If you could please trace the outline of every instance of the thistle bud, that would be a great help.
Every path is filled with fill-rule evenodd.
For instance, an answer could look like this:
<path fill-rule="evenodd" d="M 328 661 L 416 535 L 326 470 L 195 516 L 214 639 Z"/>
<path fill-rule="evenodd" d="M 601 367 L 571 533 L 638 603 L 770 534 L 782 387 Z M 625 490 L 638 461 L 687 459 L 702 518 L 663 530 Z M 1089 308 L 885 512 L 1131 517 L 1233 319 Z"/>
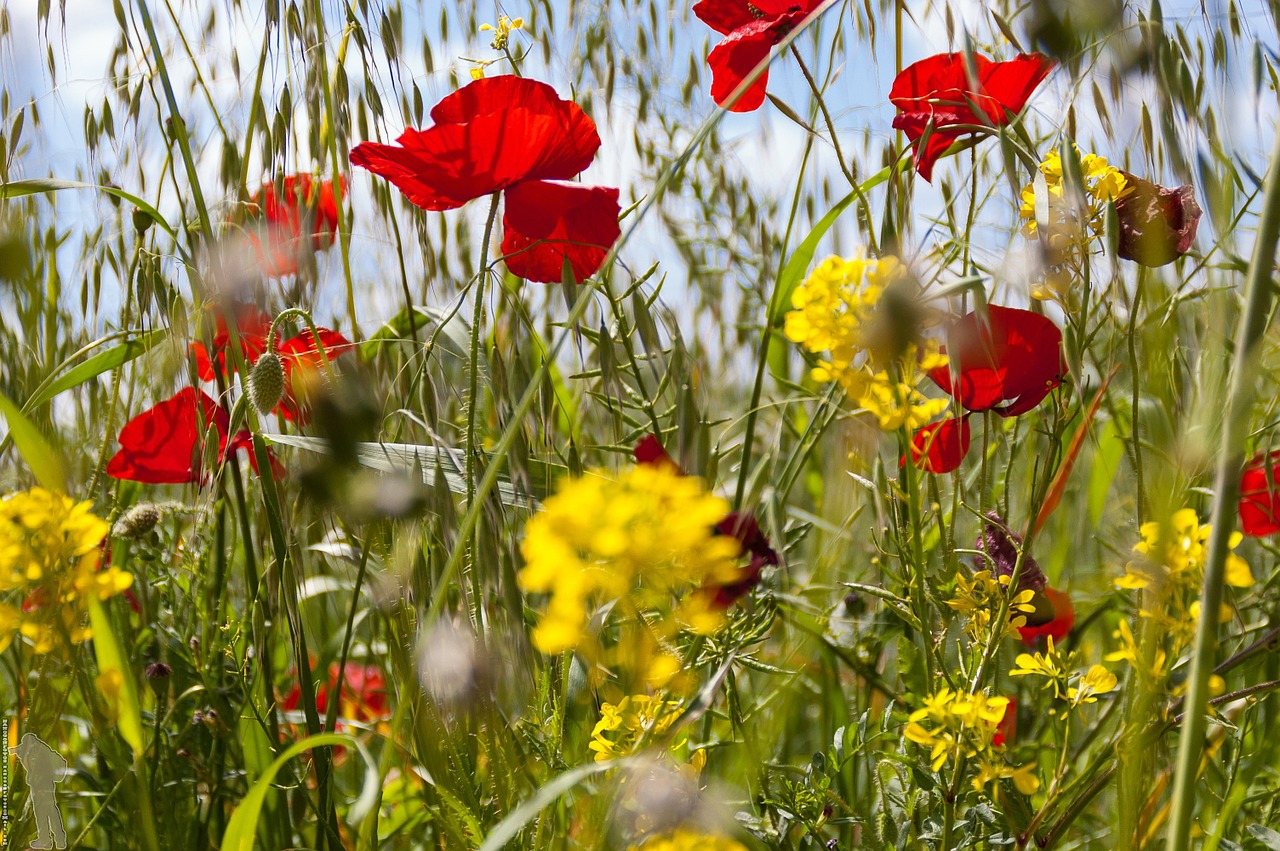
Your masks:
<path fill-rule="evenodd" d="M 253 366 L 250 373 L 248 390 L 251 401 L 259 411 L 265 414 L 275 409 L 283 397 L 284 391 L 284 374 L 282 361 L 278 355 L 273 352 L 267 352 L 260 356 Z"/>
<path fill-rule="evenodd" d="M 120 538 L 127 538 L 134 539 L 142 537 L 153 530 L 161 519 L 161 513 L 158 506 L 152 503 L 141 503 L 132 507 L 117 520 L 112 529 L 113 536 Z"/>

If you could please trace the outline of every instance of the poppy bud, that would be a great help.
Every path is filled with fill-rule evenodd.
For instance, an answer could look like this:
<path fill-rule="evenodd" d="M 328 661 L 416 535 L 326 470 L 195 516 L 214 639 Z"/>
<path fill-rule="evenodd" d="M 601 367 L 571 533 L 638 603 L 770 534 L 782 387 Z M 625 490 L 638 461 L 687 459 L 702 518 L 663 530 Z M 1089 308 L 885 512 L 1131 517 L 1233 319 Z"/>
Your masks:
<path fill-rule="evenodd" d="M 132 507 L 117 520 L 112 529 L 113 536 L 120 538 L 140 538 L 153 530 L 161 518 L 159 507 L 152 503 L 141 503 Z"/>
<path fill-rule="evenodd" d="M 153 222 L 153 218 L 150 213 L 135 206 L 132 211 L 131 217 L 133 225 L 140 236 L 145 234 L 149 229 Z"/>
<path fill-rule="evenodd" d="M 155 662 L 147 665 L 145 671 L 148 679 L 155 680 L 167 679 L 170 675 L 172 670 L 168 664 L 161 662 Z"/>
<path fill-rule="evenodd" d="M 278 355 L 273 352 L 266 352 L 254 363 L 249 376 L 248 388 L 250 399 L 258 410 L 265 414 L 271 412 L 280 403 L 284 393 L 284 373 L 282 361 Z"/>
<path fill-rule="evenodd" d="M 1185 185 L 1172 189 L 1145 180 L 1127 172 L 1122 172 L 1129 191 L 1115 202 L 1119 228 L 1118 255 L 1150 268 L 1168 264 L 1185 254 L 1193 242 L 1202 210 L 1195 200 L 1193 186 Z"/>
<path fill-rule="evenodd" d="M 980 554 L 974 556 L 975 570 L 991 570 L 996 577 L 1013 575 L 1018 559 L 1018 551 L 1022 545 L 1022 539 L 1011 532 L 996 512 L 992 511 L 987 514 L 988 521 L 984 523 L 983 530 L 975 545 Z M 1047 580 L 1035 559 L 1028 553 L 1024 553 L 1017 591 L 1031 590 L 1039 593 L 1044 590 Z"/>

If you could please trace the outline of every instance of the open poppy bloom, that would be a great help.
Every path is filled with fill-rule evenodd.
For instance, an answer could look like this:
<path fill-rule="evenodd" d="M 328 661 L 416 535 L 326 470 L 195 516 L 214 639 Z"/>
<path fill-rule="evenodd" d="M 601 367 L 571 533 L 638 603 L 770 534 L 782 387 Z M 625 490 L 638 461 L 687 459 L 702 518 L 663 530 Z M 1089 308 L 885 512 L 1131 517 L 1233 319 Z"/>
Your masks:
<path fill-rule="evenodd" d="M 1075 614 L 1071 599 L 1065 592 L 1046 586 L 1041 593 L 1048 606 L 1050 615 L 1049 619 L 1039 624 L 1029 624 L 1018 629 L 1023 644 L 1033 646 L 1043 637 L 1052 637 L 1056 645 L 1064 640 L 1075 625 Z M 1037 611 L 1045 605 L 1037 600 Z"/>
<path fill-rule="evenodd" d="M 333 360 L 355 346 L 339 332 L 317 327 L 315 334 L 308 328 L 281 343 L 276 351 L 280 358 L 284 373 L 284 394 L 275 411 L 289 421 L 304 425 L 309 419 L 309 410 L 306 399 L 307 387 L 318 371 L 324 368 L 325 362 Z"/>
<path fill-rule="evenodd" d="M 429 211 L 453 210 L 473 199 L 505 191 L 503 248 L 509 270 L 529 280 L 550 283 L 560 282 L 566 260 L 578 281 L 595 273 L 619 235 L 617 190 L 566 182 L 589 166 L 601 144 L 594 122 L 575 103 L 561 99 L 550 85 L 533 80 L 506 75 L 476 80 L 443 99 L 430 112 L 434 125 L 423 130 L 407 129 L 393 145 L 363 141 L 350 152 L 350 162 L 388 179 L 414 204 Z"/>
<path fill-rule="evenodd" d="M 917 467 L 931 473 L 942 474 L 951 472 L 958 468 L 970 448 L 971 438 L 967 415 L 960 418 L 949 418 L 925 426 L 914 433 L 911 443 L 911 458 Z"/>
<path fill-rule="evenodd" d="M 187 386 L 169 399 L 161 402 L 126 423 L 118 437 L 120 448 L 108 463 L 106 471 L 111 477 L 151 484 L 203 483 L 205 477 L 203 468 L 205 438 L 217 440 L 217 457 L 225 460 L 239 448 L 250 444 L 249 432 L 245 431 L 228 440 L 229 416 L 225 409 L 202 391 Z"/>
<path fill-rule="evenodd" d="M 975 125 L 995 127 L 1006 125 L 1024 109 L 1030 96 L 1056 64 L 1043 54 L 1020 54 L 1011 61 L 995 62 L 980 54 L 972 54 L 976 77 L 970 78 L 965 63 L 965 54 L 956 52 L 936 55 L 909 65 L 896 77 L 890 92 L 890 101 L 901 112 L 893 119 L 892 126 L 904 132 L 912 143 L 917 172 L 929 182 L 935 162 L 957 140 L 976 131 Z"/>
<path fill-rule="evenodd" d="M 257 250 L 260 265 L 267 277 L 279 277 L 297 273 L 301 252 L 325 250 L 334 244 L 338 225 L 337 205 L 345 194 L 345 179 L 320 181 L 307 174 L 284 176 L 278 190 L 274 182 L 267 182 L 250 199 L 249 218 L 261 220 L 263 228 L 257 233 L 250 233 Z"/>
<path fill-rule="evenodd" d="M 232 309 L 236 322 L 236 328 L 245 362 L 250 365 L 267 350 L 272 316 L 252 304 L 237 304 Z M 217 374 L 230 375 L 234 363 L 228 356 L 227 348 L 230 343 L 230 335 L 227 329 L 225 316 L 219 311 L 216 321 L 216 331 L 212 342 L 213 352 L 212 357 L 203 342 L 195 341 L 189 345 L 194 356 L 199 377 L 203 381 L 214 381 Z"/>
<path fill-rule="evenodd" d="M 1054 323 L 1042 315 L 1026 310 L 990 305 L 987 309 L 987 323 L 976 313 L 970 313 L 953 323 L 948 334 L 949 345 L 944 350 L 949 360 L 947 365 L 931 369 L 927 374 L 943 390 L 957 399 L 966 410 L 972 412 L 992 411 L 1004 417 L 1017 416 L 1032 410 L 1055 388 L 1060 385 L 1066 368 L 1061 349 L 1062 334 Z"/>
<path fill-rule="evenodd" d="M 1140 178 L 1128 172 L 1122 172 L 1129 191 L 1114 203 L 1119 225 L 1118 256 L 1149 267 L 1158 267 L 1172 262 L 1187 252 L 1193 243 L 1202 211 L 1194 198 L 1194 187 L 1186 185 L 1171 189 Z"/>
<path fill-rule="evenodd" d="M 732 112 L 748 112 L 759 108 L 766 99 L 768 73 L 765 69 L 734 103 L 728 103 L 729 98 L 756 67 L 766 62 L 772 49 L 821 4 L 821 0 L 701 0 L 691 8 L 698 18 L 725 37 L 709 54 L 707 61 L 713 75 L 711 94 L 717 104 Z"/>
<path fill-rule="evenodd" d="M 1246 535 L 1257 537 L 1272 535 L 1280 531 L 1280 451 L 1274 451 L 1268 454 L 1258 454 L 1249 461 L 1242 474 L 1240 488 L 1239 514 L 1241 523 L 1241 531 Z"/>
<path fill-rule="evenodd" d="M 764 566 L 778 566 L 779 558 L 753 515 L 732 512 L 715 525 L 716 533 L 736 538 L 741 545 L 743 555 L 750 555 L 749 563 L 738 580 L 726 584 L 701 588 L 697 593 L 702 596 L 712 609 L 723 610 L 748 593 L 759 582 Z M 634 456 L 638 464 L 668 467 L 676 471 L 680 467 L 661 444 L 656 435 L 648 434 L 638 442 L 634 450 Z"/>

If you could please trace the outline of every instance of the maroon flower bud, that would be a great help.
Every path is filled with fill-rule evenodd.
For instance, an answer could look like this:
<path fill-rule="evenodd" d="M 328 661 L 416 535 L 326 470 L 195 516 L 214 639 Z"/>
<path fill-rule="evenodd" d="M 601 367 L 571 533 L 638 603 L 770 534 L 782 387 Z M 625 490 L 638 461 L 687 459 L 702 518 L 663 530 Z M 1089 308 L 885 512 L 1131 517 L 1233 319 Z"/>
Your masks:
<path fill-rule="evenodd" d="M 1149 267 L 1156 267 L 1168 264 L 1185 254 L 1193 242 L 1202 210 L 1195 200 L 1193 186 L 1185 185 L 1171 189 L 1140 178 L 1128 172 L 1122 172 L 1129 191 L 1115 203 L 1120 228 L 1118 246 L 1119 256 Z"/>
<path fill-rule="evenodd" d="M 976 571 L 991 570 L 994 576 L 1012 576 L 1018 560 L 1018 552 L 1022 544 L 1022 539 L 1011 531 L 997 513 L 993 511 L 987 514 L 988 521 L 984 523 L 983 530 L 974 547 L 980 552 L 973 559 Z M 1041 592 L 1048 583 L 1040 567 L 1029 552 L 1023 555 L 1021 572 L 1017 587 L 1018 591 L 1030 590 Z"/>
<path fill-rule="evenodd" d="M 153 680 L 160 679 L 165 679 L 169 677 L 171 673 L 171 668 L 168 664 L 161 662 L 155 662 L 147 665 L 145 671 L 148 678 Z"/>

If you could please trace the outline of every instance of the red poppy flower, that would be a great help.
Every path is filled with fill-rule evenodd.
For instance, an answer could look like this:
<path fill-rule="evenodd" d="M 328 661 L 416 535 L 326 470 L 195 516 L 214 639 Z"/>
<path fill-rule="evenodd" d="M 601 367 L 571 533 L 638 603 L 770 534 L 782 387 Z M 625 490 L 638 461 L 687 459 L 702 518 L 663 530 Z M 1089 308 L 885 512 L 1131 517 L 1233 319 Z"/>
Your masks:
<path fill-rule="evenodd" d="M 679 467 L 654 434 L 646 434 L 637 444 L 634 450 L 634 456 L 637 463 L 643 465 L 669 465 L 674 468 Z"/>
<path fill-rule="evenodd" d="M 921 469 L 936 474 L 945 474 L 957 469 L 970 448 L 971 436 L 967 415 L 958 419 L 950 418 L 924 426 L 913 435 L 911 446 L 912 461 Z"/>
<path fill-rule="evenodd" d="M 1016 740 L 1017 700 L 1009 696 L 1006 707 L 992 740 L 993 745 L 999 747 Z"/>
<path fill-rule="evenodd" d="M 1041 637 L 1051 636 L 1056 644 L 1065 639 L 1075 625 L 1075 615 L 1070 596 L 1051 587 L 1045 587 L 1042 592 L 1052 610 L 1052 618 L 1043 624 L 1019 628 L 1020 638 L 1026 646 L 1034 646 Z"/>
<path fill-rule="evenodd" d="M 316 689 L 316 710 L 322 715 L 328 711 L 328 701 L 330 693 L 338 691 L 339 717 L 362 722 L 378 721 L 389 717 L 390 709 L 385 680 L 377 666 L 360 664 L 349 661 L 342 670 L 342 678 L 339 682 L 339 667 L 336 662 L 329 666 L 327 683 L 320 683 Z M 295 684 L 281 702 L 282 708 L 289 712 L 299 710 L 301 703 L 301 693 L 299 685 Z"/>
<path fill-rule="evenodd" d="M 564 257 L 568 256 L 579 281 L 595 273 L 615 238 L 618 213 L 617 192 L 599 187 L 565 187 L 541 182 L 573 179 L 591 163 L 601 143 L 594 123 L 576 104 L 561 99 L 549 84 L 508 75 L 478 79 L 443 99 L 430 113 L 434 125 L 422 130 L 408 129 L 391 145 L 364 141 L 350 152 L 350 162 L 390 180 L 414 204 L 432 212 L 453 209 L 473 199 L 499 191 L 506 191 L 504 252 L 513 255 L 507 266 L 530 281 L 560 282 Z M 521 189 L 529 180 L 541 183 Z"/>
<path fill-rule="evenodd" d="M 821 0 L 701 0 L 691 8 L 696 16 L 726 38 L 710 52 L 707 61 L 713 76 L 711 94 L 717 104 L 733 112 L 753 111 L 762 105 L 766 96 L 768 73 L 767 68 L 734 103 L 726 104 L 730 97 L 756 67 L 767 61 L 771 50 L 821 4 Z"/>
<path fill-rule="evenodd" d="M 237 330 L 245 363 L 252 365 L 268 348 L 267 338 L 273 317 L 252 304 L 237 304 L 231 309 L 236 319 Z M 230 373 L 232 362 L 227 353 L 230 337 L 223 314 L 219 313 L 217 317 L 217 329 L 212 343 L 214 354 L 212 360 L 203 342 L 194 342 L 190 344 L 196 363 L 198 375 L 202 381 L 213 381 L 215 377 L 215 360 L 218 372 L 225 376 Z"/>
<path fill-rule="evenodd" d="M 1036 407 L 1061 381 L 1066 368 L 1061 349 L 1062 332 L 1046 317 L 1026 310 L 990 305 L 987 309 L 989 323 L 985 324 L 977 313 L 970 313 L 954 323 L 949 332 L 948 364 L 929 371 L 929 377 L 970 412 L 993 411 L 1005 417 L 1021 415 Z"/>
<path fill-rule="evenodd" d="M 345 180 L 341 177 L 336 181 L 320 181 L 307 174 L 284 176 L 278 190 L 274 182 L 267 182 L 250 199 L 249 218 L 262 220 L 261 233 L 250 233 L 256 247 L 261 267 L 268 277 L 278 277 L 297 273 L 300 253 L 307 250 L 320 251 L 332 246 L 335 240 L 338 222 L 337 204 L 345 194 Z"/>
<path fill-rule="evenodd" d="M 1122 172 L 1131 191 L 1115 202 L 1119 226 L 1118 255 L 1148 267 L 1158 267 L 1172 262 L 1187 252 L 1193 243 L 1202 211 L 1195 200 L 1193 186 L 1185 185 L 1172 189 L 1150 182 L 1127 172 Z"/>
<path fill-rule="evenodd" d="M 276 410 L 289 421 L 302 424 L 309 420 L 309 411 L 305 399 L 308 382 L 314 372 L 323 368 L 326 359 L 332 361 L 355 346 L 339 332 L 318 327 L 314 335 L 309 328 L 281 343 L 277 350 L 284 371 L 285 391 L 280 403 Z M 319 338 L 319 347 L 317 347 L 317 334 Z"/>
<path fill-rule="evenodd" d="M 890 91 L 890 100 L 901 113 L 893 119 L 892 126 L 905 132 L 912 144 L 917 171 L 926 181 L 930 181 L 934 163 L 956 140 L 974 132 L 972 125 L 1003 126 L 1023 110 L 1030 96 L 1056 64 L 1043 54 L 1021 54 L 1009 61 L 995 62 L 980 54 L 972 55 L 977 78 L 970 78 L 966 68 L 964 53 L 937 54 L 906 67 L 896 78 Z M 922 140 L 931 125 L 933 130 L 922 146 Z"/>
<path fill-rule="evenodd" d="M 1258 537 L 1274 534 L 1280 531 L 1280 463 L 1280 451 L 1274 451 L 1269 454 L 1258 454 L 1246 465 L 1241 477 L 1239 511 L 1242 532 L 1247 535 Z"/>

